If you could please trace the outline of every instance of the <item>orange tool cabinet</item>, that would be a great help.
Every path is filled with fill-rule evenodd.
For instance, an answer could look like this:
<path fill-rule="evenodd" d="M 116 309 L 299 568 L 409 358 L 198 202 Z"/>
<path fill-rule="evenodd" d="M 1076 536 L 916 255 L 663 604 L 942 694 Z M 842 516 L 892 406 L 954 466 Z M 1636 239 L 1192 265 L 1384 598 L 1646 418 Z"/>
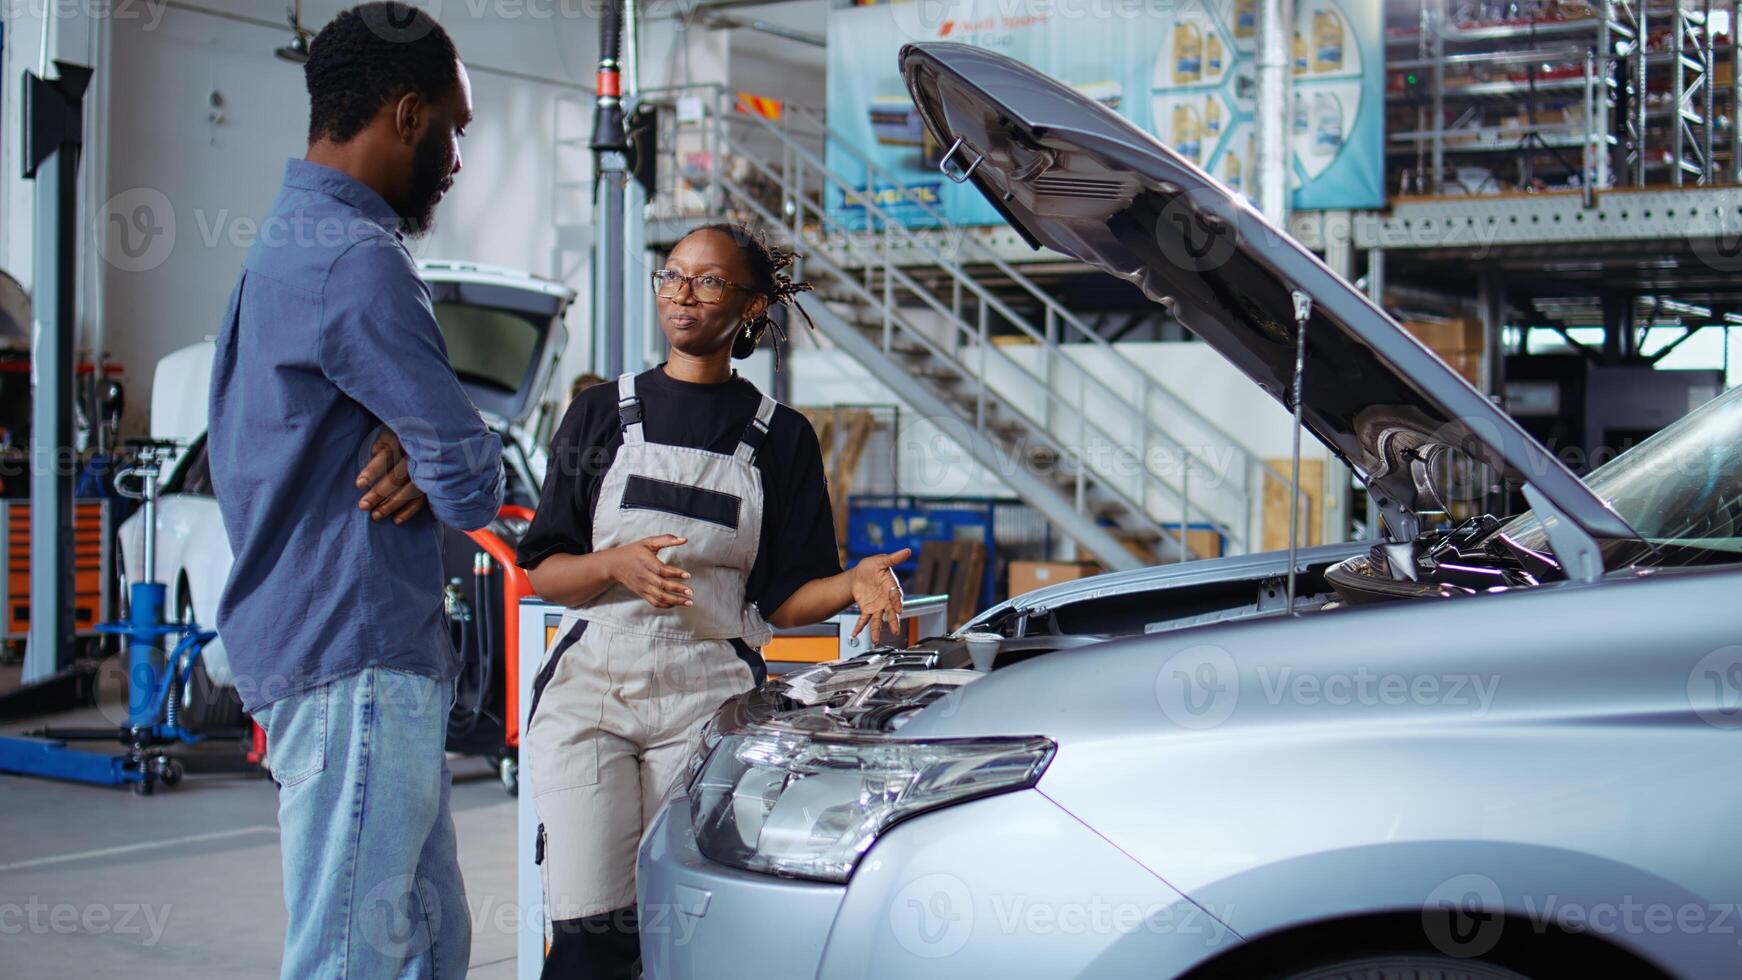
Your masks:
<path fill-rule="evenodd" d="M 73 600 L 75 637 L 97 637 L 96 625 L 112 617 L 112 579 L 113 547 L 112 518 L 109 501 L 85 499 L 75 502 L 73 528 Z M 21 641 L 28 635 L 30 618 L 30 507 L 28 499 L 0 499 L 0 514 L 4 514 L 4 624 L 0 639 Z"/>

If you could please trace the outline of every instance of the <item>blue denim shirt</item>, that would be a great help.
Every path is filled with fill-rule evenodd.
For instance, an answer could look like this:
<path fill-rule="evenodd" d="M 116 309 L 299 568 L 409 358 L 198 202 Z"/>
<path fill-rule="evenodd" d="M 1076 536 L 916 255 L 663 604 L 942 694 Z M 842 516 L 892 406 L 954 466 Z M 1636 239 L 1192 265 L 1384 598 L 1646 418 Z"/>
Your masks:
<path fill-rule="evenodd" d="M 503 494 L 500 438 L 487 428 L 451 368 L 427 289 L 398 233 L 398 217 L 378 194 L 346 174 L 307 161 L 291 160 L 282 186 L 247 255 L 218 337 L 210 389 L 208 447 L 213 484 L 235 560 L 218 611 L 218 624 L 244 705 L 249 711 L 377 664 L 448 680 L 458 667 L 442 612 L 441 522 L 464 529 L 480 528 L 496 516 Z M 382 424 L 398 435 L 407 452 L 411 477 L 428 498 L 428 508 L 402 525 L 375 520 L 357 506 L 361 493 L 354 481 Z"/>

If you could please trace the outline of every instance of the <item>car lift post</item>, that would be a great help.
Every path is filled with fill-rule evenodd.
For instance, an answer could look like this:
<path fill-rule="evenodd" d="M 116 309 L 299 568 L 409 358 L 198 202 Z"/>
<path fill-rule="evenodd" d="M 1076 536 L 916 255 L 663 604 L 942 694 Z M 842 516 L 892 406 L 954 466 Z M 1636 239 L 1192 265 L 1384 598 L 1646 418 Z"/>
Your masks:
<path fill-rule="evenodd" d="M 33 390 L 30 467 L 30 621 L 20 687 L 0 694 L 0 720 L 28 717 L 95 703 L 96 664 L 75 661 L 72 575 L 73 463 L 70 453 L 77 232 L 77 167 L 82 138 L 82 99 L 92 73 L 90 68 L 57 61 L 59 77 L 49 81 L 25 71 L 22 81 L 22 176 L 35 182 L 34 268 L 31 379 Z"/>
<path fill-rule="evenodd" d="M 595 234 L 592 260 L 593 278 L 593 369 L 604 378 L 616 378 L 625 366 L 624 338 L 627 326 L 624 317 L 625 259 L 624 196 L 628 173 L 628 145 L 622 105 L 620 58 L 624 0 L 606 0 L 600 22 L 600 52 L 596 80 L 596 97 L 591 147 L 595 164 Z"/>
<path fill-rule="evenodd" d="M 77 173 L 82 141 L 82 102 L 92 69 L 56 60 L 58 78 L 51 80 L 24 73 L 24 178 L 34 180 L 36 209 L 32 373 L 30 564 L 31 614 L 22 682 L 27 685 L 47 680 L 67 666 L 73 649 L 72 536 L 74 461 L 68 457 L 72 442 L 72 398 L 77 229 Z"/>

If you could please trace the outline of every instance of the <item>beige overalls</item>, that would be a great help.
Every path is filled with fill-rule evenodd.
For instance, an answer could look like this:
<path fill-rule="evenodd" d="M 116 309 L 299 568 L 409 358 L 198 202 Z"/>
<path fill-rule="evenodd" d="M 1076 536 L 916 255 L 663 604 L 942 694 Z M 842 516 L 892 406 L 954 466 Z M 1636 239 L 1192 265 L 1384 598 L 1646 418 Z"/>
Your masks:
<path fill-rule="evenodd" d="M 618 584 L 589 604 L 567 612 L 534 683 L 525 747 L 543 839 L 542 862 L 547 921 L 562 921 L 631 907 L 635 900 L 634 868 L 638 839 L 690 755 L 702 725 L 726 698 L 750 689 L 766 675 L 759 649 L 772 638 L 769 627 L 746 597 L 747 580 L 758 551 L 764 508 L 762 485 L 754 461 L 776 406 L 766 395 L 733 455 L 645 442 L 633 374 L 619 378 L 619 409 L 624 442 L 604 477 L 594 509 L 592 548 L 599 551 L 661 534 L 684 536 L 686 543 L 661 552 L 661 559 L 690 573 L 695 605 L 660 609 Z"/>

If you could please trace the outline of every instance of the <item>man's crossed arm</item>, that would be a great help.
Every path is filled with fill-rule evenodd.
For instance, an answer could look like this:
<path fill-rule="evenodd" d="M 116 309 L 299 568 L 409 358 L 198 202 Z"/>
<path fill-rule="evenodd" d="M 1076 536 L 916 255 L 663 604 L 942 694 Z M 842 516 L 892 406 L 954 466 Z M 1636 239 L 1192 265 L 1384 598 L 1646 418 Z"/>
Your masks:
<path fill-rule="evenodd" d="M 365 491 L 357 508 L 370 511 L 373 521 L 391 517 L 395 524 L 403 524 L 426 507 L 425 493 L 412 482 L 406 454 L 397 436 L 385 427 L 372 444 L 370 461 L 357 476 L 355 482 L 357 488 Z"/>

